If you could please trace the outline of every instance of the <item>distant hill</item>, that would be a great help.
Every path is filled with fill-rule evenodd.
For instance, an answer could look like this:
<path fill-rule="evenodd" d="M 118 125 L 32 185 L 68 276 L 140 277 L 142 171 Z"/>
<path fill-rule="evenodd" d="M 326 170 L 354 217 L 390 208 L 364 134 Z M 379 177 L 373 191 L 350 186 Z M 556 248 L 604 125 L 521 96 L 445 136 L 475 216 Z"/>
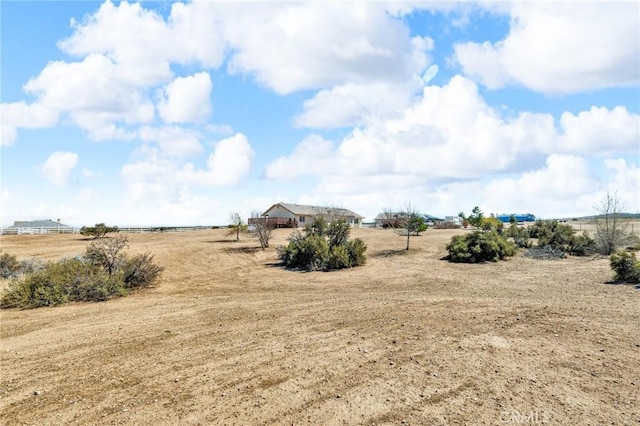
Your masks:
<path fill-rule="evenodd" d="M 558 218 L 558 220 L 571 221 L 584 221 L 604 218 L 604 214 L 595 215 L 578 217 L 562 218 Z M 619 213 L 617 217 L 624 219 L 640 219 L 640 213 Z"/>

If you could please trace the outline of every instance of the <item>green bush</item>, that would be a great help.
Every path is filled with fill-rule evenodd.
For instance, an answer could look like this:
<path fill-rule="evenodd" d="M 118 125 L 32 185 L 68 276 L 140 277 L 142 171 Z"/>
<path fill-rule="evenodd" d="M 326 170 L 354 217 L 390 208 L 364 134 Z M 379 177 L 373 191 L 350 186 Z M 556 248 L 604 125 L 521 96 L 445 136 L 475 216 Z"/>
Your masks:
<path fill-rule="evenodd" d="M 610 265 L 615 273 L 615 280 L 619 282 L 634 283 L 640 283 L 640 261 L 637 260 L 635 253 L 631 253 L 624 251 L 619 251 L 611 255 L 610 260 Z"/>
<path fill-rule="evenodd" d="M 32 308 L 43 306 L 53 306 L 68 302 L 79 301 L 102 301 L 126 295 L 131 290 L 151 285 L 158 280 L 163 268 L 153 262 L 153 256 L 147 253 L 129 257 L 120 251 L 126 246 L 126 237 L 105 240 L 98 240 L 87 247 L 85 255 L 47 263 L 40 269 L 36 267 L 12 279 L 0 298 L 0 307 L 5 308 L 13 307 Z M 34 262 L 25 264 L 24 272 Z"/>
<path fill-rule="evenodd" d="M 367 247 L 363 241 L 359 238 L 352 239 L 354 240 L 349 240 L 346 244 L 347 251 L 349 255 L 350 266 L 354 267 L 364 265 L 366 262 L 366 258 L 365 254 Z"/>
<path fill-rule="evenodd" d="M 527 228 L 518 226 L 517 223 L 512 223 L 506 232 L 506 236 L 512 238 L 515 245 L 519 248 L 527 248 L 531 247 L 531 243 L 529 237 L 529 232 Z"/>
<path fill-rule="evenodd" d="M 118 226 L 111 226 L 113 227 L 108 226 L 103 223 L 99 223 L 92 227 L 83 226 L 80 230 L 81 235 L 93 237 L 95 239 L 99 239 L 103 237 L 108 233 L 115 233 L 119 232 Z"/>
<path fill-rule="evenodd" d="M 467 234 L 454 236 L 446 247 L 449 253 L 448 260 L 458 263 L 480 263 L 480 262 L 504 260 L 507 256 L 513 256 L 516 252 L 516 247 L 495 231 L 474 231 Z"/>
<path fill-rule="evenodd" d="M 327 225 L 323 223 L 316 227 L 307 227 L 304 235 L 297 230 L 292 233 L 288 239 L 288 246 L 282 246 L 277 249 L 280 258 L 286 267 L 303 269 L 307 271 L 340 269 L 363 265 L 366 259 L 364 254 L 367 246 L 359 239 L 349 240 L 350 226 L 346 221 L 340 219 Z"/>
<path fill-rule="evenodd" d="M 537 221 L 530 227 L 529 231 L 530 237 L 538 239 L 538 247 L 542 248 L 549 247 L 571 254 L 578 256 L 582 256 L 592 254 L 596 248 L 594 240 L 588 236 L 585 231 L 582 235 L 576 236 L 576 231 L 569 225 L 561 223 L 555 220 L 549 220 L 547 221 Z"/>
<path fill-rule="evenodd" d="M 482 218 L 480 226 L 482 230 L 489 231 L 494 231 L 503 236 L 504 224 L 501 220 L 494 217 L 490 217 L 488 218 Z"/>

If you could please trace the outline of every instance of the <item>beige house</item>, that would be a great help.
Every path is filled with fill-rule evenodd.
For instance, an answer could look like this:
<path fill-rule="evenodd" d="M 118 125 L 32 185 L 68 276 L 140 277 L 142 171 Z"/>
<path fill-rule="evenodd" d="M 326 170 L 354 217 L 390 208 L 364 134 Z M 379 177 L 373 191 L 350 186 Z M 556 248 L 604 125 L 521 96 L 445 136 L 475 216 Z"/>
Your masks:
<path fill-rule="evenodd" d="M 275 226 L 280 227 L 288 226 L 293 227 L 303 227 L 314 222 L 316 218 L 321 216 L 330 221 L 335 218 L 343 218 L 353 227 L 362 227 L 362 221 L 364 217 L 350 210 L 341 208 L 314 206 L 285 203 L 277 203 L 272 206 L 263 213 L 261 217 L 264 217 Z"/>

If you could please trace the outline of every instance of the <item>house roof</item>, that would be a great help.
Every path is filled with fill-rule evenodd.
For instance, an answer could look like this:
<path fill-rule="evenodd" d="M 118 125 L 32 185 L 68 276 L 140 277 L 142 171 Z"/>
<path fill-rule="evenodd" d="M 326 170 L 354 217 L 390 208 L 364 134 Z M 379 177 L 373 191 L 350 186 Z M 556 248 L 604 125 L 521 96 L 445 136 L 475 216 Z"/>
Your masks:
<path fill-rule="evenodd" d="M 35 228 L 43 227 L 50 228 L 55 227 L 55 228 L 59 227 L 70 228 L 70 226 L 60 223 L 48 219 L 46 220 L 22 221 L 14 221 L 14 225 L 8 228 L 19 228 L 17 227 Z"/>
<path fill-rule="evenodd" d="M 341 216 L 363 218 L 365 217 L 350 210 L 342 208 L 318 206 L 304 205 L 285 203 L 276 203 L 264 212 L 263 216 L 275 207 L 279 206 L 287 210 L 296 215 L 311 216 L 321 215 L 332 216 Z"/>

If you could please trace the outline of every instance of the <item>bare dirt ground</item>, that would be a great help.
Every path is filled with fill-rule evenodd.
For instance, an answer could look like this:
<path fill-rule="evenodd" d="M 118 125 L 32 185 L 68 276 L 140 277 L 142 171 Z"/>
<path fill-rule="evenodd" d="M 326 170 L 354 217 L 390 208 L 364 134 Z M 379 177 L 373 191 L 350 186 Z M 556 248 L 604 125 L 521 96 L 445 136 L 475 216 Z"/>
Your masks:
<path fill-rule="evenodd" d="M 328 273 L 291 272 L 278 267 L 275 246 L 285 243 L 290 230 L 278 230 L 269 250 L 258 250 L 256 240 L 246 238 L 234 243 L 220 230 L 179 233 L 130 235 L 130 252 L 151 251 L 166 270 L 157 287 L 104 303 L 86 303 L 31 310 L 0 311 L 1 341 L 0 424 L 28 424 L 205 424 L 404 424 L 419 425 L 470 424 L 638 425 L 640 421 L 640 291 L 631 286 L 606 284 L 613 276 L 606 258 L 572 258 L 545 262 L 518 256 L 503 263 L 475 265 L 451 264 L 442 260 L 449 237 L 460 231 L 430 230 L 411 240 L 411 252 L 403 252 L 404 239 L 387 230 L 362 229 L 352 232 L 368 244 L 368 263 L 364 267 Z M 1 236 L 2 249 L 19 257 L 38 256 L 53 260 L 83 252 L 87 242 L 80 235 Z"/>

